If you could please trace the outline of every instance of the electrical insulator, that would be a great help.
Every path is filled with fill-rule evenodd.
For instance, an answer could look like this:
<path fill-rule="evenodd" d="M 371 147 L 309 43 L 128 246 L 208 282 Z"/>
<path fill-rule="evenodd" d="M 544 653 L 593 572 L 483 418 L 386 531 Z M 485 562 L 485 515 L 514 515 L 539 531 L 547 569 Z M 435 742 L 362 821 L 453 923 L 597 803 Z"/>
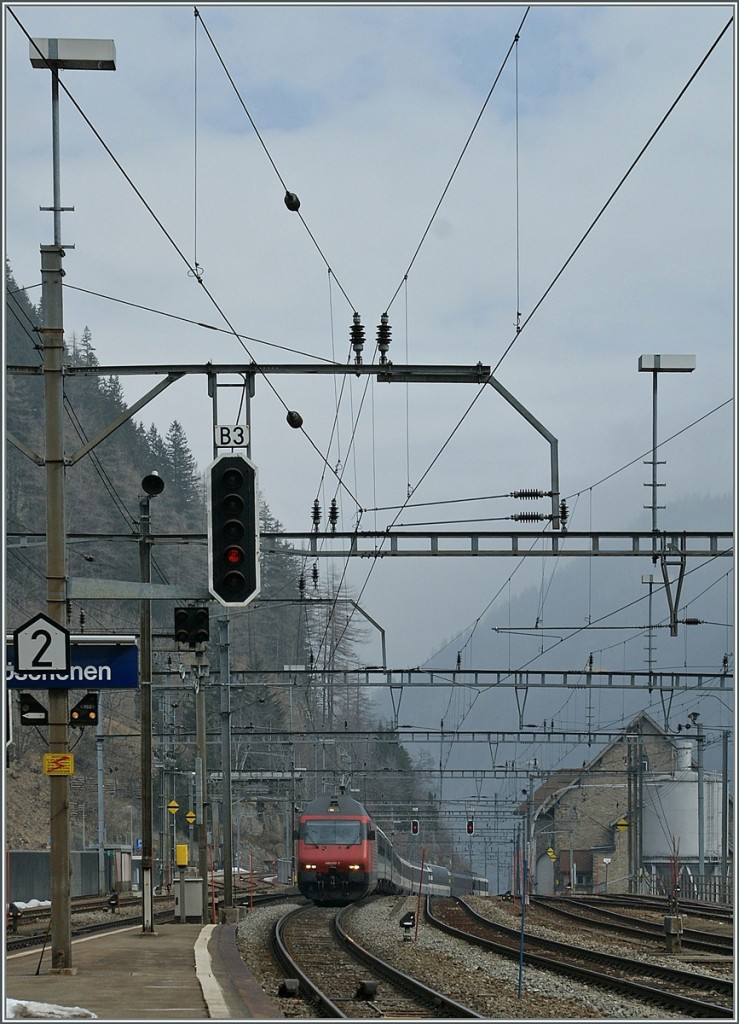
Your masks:
<path fill-rule="evenodd" d="M 697 618 L 692 617 L 688 617 L 682 620 L 683 624 L 688 625 L 700 625 L 704 621 Z"/>
<path fill-rule="evenodd" d="M 334 497 L 331 501 L 329 512 L 329 521 L 332 532 L 335 532 L 338 520 L 339 513 L 337 501 Z"/>
<path fill-rule="evenodd" d="M 528 512 L 526 513 L 518 513 L 510 516 L 511 520 L 522 522 L 537 522 L 544 521 L 545 517 L 542 513 Z"/>
<path fill-rule="evenodd" d="M 377 346 L 380 353 L 380 364 L 387 364 L 387 353 L 390 345 L 391 337 L 391 329 L 388 323 L 388 316 L 385 312 L 381 317 L 381 322 L 377 329 Z"/>
<path fill-rule="evenodd" d="M 525 500 L 530 500 L 542 498 L 546 496 L 545 492 L 541 491 L 541 490 L 529 488 L 530 489 L 524 489 L 512 492 L 511 496 L 518 499 Z"/>
<path fill-rule="evenodd" d="M 315 499 L 313 504 L 312 509 L 311 515 L 313 524 L 313 529 L 317 532 L 321 518 L 321 508 L 318 499 Z"/>
<path fill-rule="evenodd" d="M 311 570 L 313 585 L 314 589 L 317 589 L 319 577 L 319 572 L 317 563 L 314 563 Z"/>
<path fill-rule="evenodd" d="M 361 323 L 359 314 L 356 311 L 353 316 L 353 323 L 351 329 L 351 343 L 355 353 L 355 365 L 362 365 L 362 352 L 364 345 L 364 329 Z"/>
<path fill-rule="evenodd" d="M 301 597 L 304 593 L 306 584 L 304 575 L 302 570 L 298 582 L 298 587 Z"/>
<path fill-rule="evenodd" d="M 314 663 L 314 654 L 311 647 L 310 647 L 309 652 L 309 657 L 308 655 L 309 665 L 312 667 Z"/>
<path fill-rule="evenodd" d="M 562 500 L 560 504 L 560 524 L 564 527 L 568 520 L 569 516 L 569 509 L 567 505 L 566 501 Z"/>

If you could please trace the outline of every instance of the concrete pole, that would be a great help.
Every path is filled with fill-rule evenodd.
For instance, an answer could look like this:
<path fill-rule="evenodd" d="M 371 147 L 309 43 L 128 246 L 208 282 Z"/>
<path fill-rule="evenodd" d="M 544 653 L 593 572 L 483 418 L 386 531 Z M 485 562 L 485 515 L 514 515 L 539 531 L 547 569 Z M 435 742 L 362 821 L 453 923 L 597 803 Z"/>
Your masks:
<path fill-rule="evenodd" d="M 144 933 L 154 932 L 153 911 L 153 886 L 152 881 L 153 847 L 152 750 L 152 697 L 151 688 L 152 666 L 151 643 L 151 602 L 147 597 L 140 601 L 140 689 L 141 711 L 141 779 L 142 865 L 142 928 Z M 151 578 L 150 541 L 150 498 L 147 494 L 140 497 L 139 512 L 139 529 L 140 581 L 147 585 Z"/>
<path fill-rule="evenodd" d="M 657 446 L 658 442 L 657 431 L 657 422 L 658 372 L 655 370 L 652 375 L 653 382 L 652 387 L 652 480 L 651 484 L 652 494 L 652 530 L 656 535 L 658 528 L 658 521 L 657 512 L 658 508 L 657 497 Z M 655 551 L 657 541 L 655 536 L 653 543 Z"/>
<path fill-rule="evenodd" d="M 47 561 L 47 613 L 50 619 L 66 628 L 66 534 L 63 392 L 63 337 L 62 266 L 63 251 L 59 243 L 41 247 L 42 303 L 44 314 L 43 339 L 45 408 Z M 69 780 L 67 776 L 50 776 L 51 900 L 51 949 L 52 969 L 67 969 L 72 967 L 71 927 Z M 49 753 L 67 754 L 69 745 L 69 715 L 68 690 L 59 688 L 49 690 Z"/>
<path fill-rule="evenodd" d="M 705 871 L 704 856 L 705 839 L 704 834 L 704 779 L 703 756 L 703 737 L 702 724 L 696 720 L 697 740 L 697 761 L 698 777 L 697 781 L 698 787 L 698 872 L 700 880 L 699 884 L 702 885 Z"/>
<path fill-rule="evenodd" d="M 728 767 L 728 730 L 724 729 L 722 733 L 722 825 L 721 858 L 722 899 L 728 903 L 728 842 L 729 834 Z"/>
<path fill-rule="evenodd" d="M 225 613 L 218 618 L 220 651 L 221 743 L 221 752 L 223 783 L 223 860 L 224 882 L 224 907 L 233 908 L 233 860 L 232 837 L 232 789 L 231 766 L 231 730 L 229 635 L 229 616 Z"/>
<path fill-rule="evenodd" d="M 200 644 L 195 652 L 196 670 L 196 729 L 198 756 L 196 763 L 196 770 L 199 774 L 198 782 L 200 791 L 200 814 L 198 826 L 198 868 L 202 881 L 202 920 L 204 924 L 209 921 L 208 874 L 208 805 L 207 782 L 206 737 L 206 715 L 204 682 L 203 653 Z"/>
<path fill-rule="evenodd" d="M 104 760 L 103 737 L 103 706 L 101 693 L 98 699 L 98 720 L 96 726 L 96 756 L 97 778 L 97 837 L 98 859 L 98 885 L 99 895 L 104 895 L 106 891 L 105 866 L 105 824 L 104 801 Z"/>

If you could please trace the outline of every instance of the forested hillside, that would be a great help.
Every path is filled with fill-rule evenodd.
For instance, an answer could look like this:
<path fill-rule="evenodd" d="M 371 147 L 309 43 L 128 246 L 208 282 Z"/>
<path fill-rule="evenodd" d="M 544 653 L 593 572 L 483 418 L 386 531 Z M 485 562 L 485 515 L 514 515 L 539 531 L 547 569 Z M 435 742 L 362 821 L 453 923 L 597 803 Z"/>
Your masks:
<path fill-rule="evenodd" d="M 402 745 L 373 739 L 321 742 L 314 730 L 370 730 L 381 725 L 369 699 L 356 688 L 337 687 L 325 670 L 357 664 L 362 632 L 353 622 L 347 627 L 343 603 L 331 578 L 313 584 L 311 566 L 287 547 L 261 560 L 261 598 L 229 615 L 233 768 L 239 771 L 303 769 L 295 792 L 297 805 L 343 780 L 371 807 L 382 808 L 392 832 L 394 821 L 401 822 L 398 845 L 408 842 L 407 821 L 412 815 L 438 824 L 438 806 Z M 66 470 L 67 575 L 113 580 L 139 580 L 139 506 L 142 478 L 156 469 L 166 484 L 162 493 L 151 499 L 152 581 L 170 583 L 207 582 L 205 485 L 181 425 L 174 420 L 165 432 L 130 419 Z M 40 373 L 6 373 L 6 632 L 46 607 L 45 548 L 45 470 L 27 452 L 44 454 L 43 377 Z M 152 605 L 154 737 L 154 834 L 185 830 L 184 814 L 192 802 L 191 781 L 196 750 L 193 651 L 173 642 L 173 601 L 153 601 Z M 138 693 L 116 690 L 102 694 L 106 843 L 128 843 L 140 835 L 140 743 Z M 14 731 L 7 762 L 7 839 L 13 849 L 43 847 L 48 838 L 48 785 L 41 771 L 41 755 L 46 748 L 45 728 L 20 727 L 15 699 L 9 707 Z M 65 455 L 69 457 L 127 409 L 118 378 L 69 375 L 65 383 Z M 243 857 L 248 849 L 271 858 L 285 855 L 288 846 L 285 811 L 290 794 L 285 784 L 258 794 L 239 782 L 234 784 L 234 823 Z M 73 848 L 95 845 L 101 772 L 92 728 L 72 733 L 76 771 L 71 783 Z M 6 363 L 10 368 L 42 366 L 39 329 L 43 316 L 7 270 Z M 140 607 L 138 601 L 74 600 L 68 602 L 67 625 L 73 634 L 139 634 Z M 218 621 L 225 609 L 210 604 L 210 642 L 205 654 L 212 673 L 207 685 L 208 771 L 221 771 Z M 65 364 L 97 366 L 93 333 L 88 326 L 65 337 Z M 448 860 L 454 855 L 449 837 L 440 825 L 425 832 L 438 857 Z M 273 671 L 300 665 L 291 687 L 277 686 Z M 263 497 L 260 512 L 262 530 L 281 532 Z M 181 806 L 183 822 L 172 823 L 165 807 L 174 798 Z M 253 734 L 288 729 L 304 734 L 292 740 Z M 158 521 L 181 540 L 156 540 Z M 213 797 L 216 834 L 220 797 Z"/>

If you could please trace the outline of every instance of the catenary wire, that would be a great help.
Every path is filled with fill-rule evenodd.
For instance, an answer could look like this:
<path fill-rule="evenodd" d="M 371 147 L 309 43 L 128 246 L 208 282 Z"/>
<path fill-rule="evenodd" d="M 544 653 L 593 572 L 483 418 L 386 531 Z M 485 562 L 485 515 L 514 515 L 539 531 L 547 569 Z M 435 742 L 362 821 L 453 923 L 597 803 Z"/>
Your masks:
<path fill-rule="evenodd" d="M 144 311 L 216 332 L 233 335 L 233 331 L 220 327 L 130 301 L 115 297 L 96 291 L 69 284 L 63 283 L 64 288 L 77 291 Z M 297 349 L 271 342 L 256 337 L 238 333 L 237 337 L 243 340 L 273 348 L 332 365 L 336 365 L 334 360 L 323 357 Z"/>
<path fill-rule="evenodd" d="M 455 435 L 483 393 L 485 386 L 490 384 L 500 366 L 553 289 L 628 178 L 707 61 L 725 33 L 733 22 L 733 17 L 725 25 L 664 115 L 605 202 L 579 241 L 525 319 L 491 371 L 490 377 L 480 387 L 477 393 L 421 476 L 414 490 L 424 481 Z"/>
<path fill-rule="evenodd" d="M 268 374 L 264 372 L 231 323 L 227 315 L 186 256 L 121 164 L 76 100 L 63 81 L 59 80 L 59 85 L 130 186 L 187 268 L 190 275 L 195 278 L 212 304 L 229 328 L 231 333 L 251 359 L 253 372 L 261 374 L 265 382 L 285 411 L 289 411 L 287 404 L 270 379 Z M 41 58 L 50 67 L 49 61 L 41 52 L 13 10 L 9 8 L 10 13 L 22 31 Z M 300 431 L 320 458 L 326 461 L 319 448 L 302 425 Z M 335 474 L 339 483 L 347 492 L 357 506 L 361 507 L 360 502 L 341 478 Z M 334 472 L 333 468 L 329 465 L 329 471 Z"/>
<path fill-rule="evenodd" d="M 388 313 L 395 299 L 406 281 L 448 191 L 491 97 L 512 52 L 517 44 L 520 32 L 531 8 L 527 7 L 514 38 L 508 50 L 465 143 L 439 199 L 420 241 L 401 280 L 386 307 L 385 313 Z"/>
<path fill-rule="evenodd" d="M 221 65 L 236 96 L 285 192 L 289 190 L 252 117 L 225 62 L 222 57 L 197 7 L 194 9 L 196 18 L 200 21 L 216 56 Z M 331 271 L 338 287 L 354 312 L 355 308 L 334 272 L 320 246 L 301 213 L 297 210 L 297 214 L 326 267 Z"/>

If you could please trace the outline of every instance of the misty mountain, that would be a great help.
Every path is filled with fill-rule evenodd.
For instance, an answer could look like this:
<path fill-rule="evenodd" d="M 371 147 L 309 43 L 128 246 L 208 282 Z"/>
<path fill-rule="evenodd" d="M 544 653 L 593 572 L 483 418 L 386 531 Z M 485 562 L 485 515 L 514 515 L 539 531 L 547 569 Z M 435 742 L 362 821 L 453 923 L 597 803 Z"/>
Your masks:
<path fill-rule="evenodd" d="M 507 601 L 504 591 L 479 622 L 432 653 L 424 668 L 510 670 L 514 682 L 516 671 L 558 669 L 584 672 L 588 666 L 609 671 L 648 671 L 650 659 L 653 671 L 722 673 L 725 658 L 733 671 L 734 560 L 725 557 L 708 560 L 688 559 L 678 604 L 678 636 L 670 636 L 668 603 L 660 565 L 645 559 L 605 557 L 541 559 L 541 582 Z M 644 709 L 660 724 L 674 726 L 692 710 L 700 710 L 707 727 L 731 723 L 733 678 L 723 690 L 676 689 L 674 693 L 587 685 L 585 676 L 573 675 L 567 687 L 548 682 L 543 686 L 520 684 L 490 687 L 466 685 L 464 674 L 449 688 L 405 687 L 402 699 L 402 721 L 424 728 L 451 730 L 516 730 L 521 726 L 535 726 L 544 737 L 553 731 L 619 730 Z M 594 752 L 582 745 L 578 748 L 544 739 L 539 743 L 490 747 L 462 742 L 428 745 L 433 761 L 451 767 L 482 769 L 514 759 L 537 758 L 540 765 L 578 764 Z M 731 495 L 696 497 L 672 502 L 662 514 L 662 529 L 731 530 L 734 518 Z M 650 643 L 650 584 L 642 582 L 642 575 L 653 575 Z M 707 745 L 706 765 L 718 756 L 717 749 Z M 675 600 L 677 567 L 668 569 Z M 684 624 L 685 618 L 700 624 Z"/>

